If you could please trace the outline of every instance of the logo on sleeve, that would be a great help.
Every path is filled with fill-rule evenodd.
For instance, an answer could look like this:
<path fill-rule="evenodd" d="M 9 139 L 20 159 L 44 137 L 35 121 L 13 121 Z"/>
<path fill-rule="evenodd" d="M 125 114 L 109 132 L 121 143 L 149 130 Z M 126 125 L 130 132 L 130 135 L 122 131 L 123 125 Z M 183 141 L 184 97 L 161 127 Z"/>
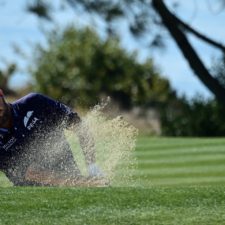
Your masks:
<path fill-rule="evenodd" d="M 28 111 L 25 117 L 24 118 L 24 126 L 29 130 L 30 130 L 34 127 L 36 123 L 39 119 L 36 117 L 35 116 L 32 120 L 31 118 L 34 112 L 35 111 Z"/>
<path fill-rule="evenodd" d="M 6 151 L 14 145 L 17 140 L 15 137 L 13 137 L 4 145 L 3 146 L 3 147 Z"/>
<path fill-rule="evenodd" d="M 24 126 L 27 127 L 27 125 L 30 119 L 33 114 L 33 111 L 28 111 L 26 116 L 24 118 Z"/>

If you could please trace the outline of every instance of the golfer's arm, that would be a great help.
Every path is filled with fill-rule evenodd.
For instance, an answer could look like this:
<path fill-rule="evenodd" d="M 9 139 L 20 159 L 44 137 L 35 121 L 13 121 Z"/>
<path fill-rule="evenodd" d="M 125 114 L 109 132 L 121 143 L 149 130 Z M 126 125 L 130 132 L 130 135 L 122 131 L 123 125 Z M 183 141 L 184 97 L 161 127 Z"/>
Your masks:
<path fill-rule="evenodd" d="M 86 164 L 87 165 L 89 165 L 95 163 L 96 159 L 95 152 L 95 144 L 93 136 L 87 126 L 80 122 L 76 128 L 76 132 L 79 139 L 79 142 L 83 152 L 85 158 Z"/>

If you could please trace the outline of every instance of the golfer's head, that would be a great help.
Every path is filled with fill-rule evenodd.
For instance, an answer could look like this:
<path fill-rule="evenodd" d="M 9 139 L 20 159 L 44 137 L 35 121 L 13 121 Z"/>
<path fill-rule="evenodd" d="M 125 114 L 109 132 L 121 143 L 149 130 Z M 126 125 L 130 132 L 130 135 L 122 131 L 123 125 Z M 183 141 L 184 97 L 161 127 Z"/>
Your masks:
<path fill-rule="evenodd" d="M 6 118 L 7 120 L 8 110 L 8 105 L 5 100 L 3 91 L 2 90 L 1 88 L 0 91 L 0 128 L 1 126 L 1 125 L 5 123 Z"/>
<path fill-rule="evenodd" d="M 0 89 L 0 110 L 4 110 L 2 109 L 4 108 L 6 104 L 3 91 L 4 90 Z"/>

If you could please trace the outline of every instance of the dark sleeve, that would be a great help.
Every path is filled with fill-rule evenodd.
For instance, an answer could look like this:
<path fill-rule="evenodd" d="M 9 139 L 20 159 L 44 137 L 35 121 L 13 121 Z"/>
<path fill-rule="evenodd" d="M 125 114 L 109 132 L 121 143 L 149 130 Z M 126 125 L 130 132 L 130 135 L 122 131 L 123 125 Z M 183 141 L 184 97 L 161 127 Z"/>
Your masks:
<path fill-rule="evenodd" d="M 3 154 L 3 150 L 1 142 L 0 145 L 0 171 L 4 170 L 3 169 L 3 160 L 2 162 L 3 158 L 2 156 Z"/>
<path fill-rule="evenodd" d="M 30 95 L 34 95 L 36 104 L 40 107 L 42 107 L 42 110 L 45 111 L 46 115 L 50 114 L 52 116 L 58 120 L 62 120 L 66 126 L 67 127 L 69 127 L 76 124 L 80 122 L 81 120 L 78 114 L 75 112 L 68 106 L 59 101 L 53 99 L 47 96 L 41 94 L 33 93 Z"/>
<path fill-rule="evenodd" d="M 9 152 L 5 151 L 4 147 L 3 149 L 3 145 L 1 141 L 0 142 L 0 171 L 5 172 L 4 170 L 6 166 L 7 162 L 6 161 L 7 155 L 10 154 Z"/>

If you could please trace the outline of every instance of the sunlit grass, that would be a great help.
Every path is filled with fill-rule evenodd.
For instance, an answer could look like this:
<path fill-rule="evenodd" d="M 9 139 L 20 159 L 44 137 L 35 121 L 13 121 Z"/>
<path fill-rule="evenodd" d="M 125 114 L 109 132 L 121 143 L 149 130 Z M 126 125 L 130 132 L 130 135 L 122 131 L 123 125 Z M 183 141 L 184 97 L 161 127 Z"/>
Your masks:
<path fill-rule="evenodd" d="M 225 224 L 225 192 L 223 187 L 175 187 L 171 188 L 161 187 L 144 189 L 140 188 L 93 188 L 89 189 L 65 188 L 16 188 L 0 189 L 1 198 L 0 219 L 0 224 L 46 224 L 69 224 L 73 225 L 88 224 L 107 224 L 111 225 L 126 224 L 149 224 L 162 225 L 160 224 L 187 225 L 199 224 L 210 225 L 217 225 Z"/>
<path fill-rule="evenodd" d="M 118 174 L 111 187 L 105 188 L 27 188 L 8 187 L 10 185 L 5 177 L 0 174 L 0 181 L 1 185 L 0 192 L 1 199 L 0 206 L 0 224 L 43 224 L 48 225 L 57 224 L 82 224 L 99 225 L 103 224 L 116 225 L 120 224 L 127 225 L 137 224 L 170 225 L 225 225 L 225 138 L 210 139 L 190 138 L 154 138 L 140 137 L 138 141 L 136 150 L 134 154 L 137 159 L 137 164 L 134 171 L 130 171 L 134 178 L 128 183 L 123 180 Z M 126 162 L 123 162 L 119 169 L 123 171 L 123 165 L 126 166 Z"/>

